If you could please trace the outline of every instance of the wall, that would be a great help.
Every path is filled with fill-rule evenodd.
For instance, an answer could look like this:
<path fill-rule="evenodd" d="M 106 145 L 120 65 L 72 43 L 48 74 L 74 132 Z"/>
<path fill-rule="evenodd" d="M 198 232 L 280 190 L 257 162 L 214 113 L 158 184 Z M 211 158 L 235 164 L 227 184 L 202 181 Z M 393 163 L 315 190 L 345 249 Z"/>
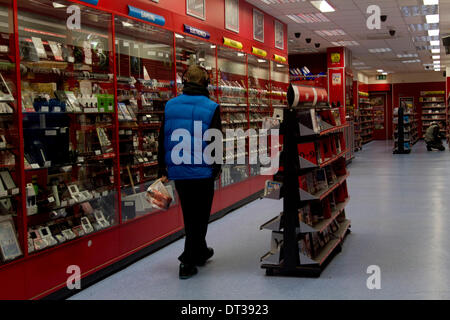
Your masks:
<path fill-rule="evenodd" d="M 445 78 L 443 76 L 443 72 L 429 71 L 431 72 L 413 73 L 400 73 L 388 74 L 386 80 L 376 80 L 376 75 L 368 76 L 369 84 L 378 84 L 401 83 L 414 83 L 437 82 L 444 82 Z"/>

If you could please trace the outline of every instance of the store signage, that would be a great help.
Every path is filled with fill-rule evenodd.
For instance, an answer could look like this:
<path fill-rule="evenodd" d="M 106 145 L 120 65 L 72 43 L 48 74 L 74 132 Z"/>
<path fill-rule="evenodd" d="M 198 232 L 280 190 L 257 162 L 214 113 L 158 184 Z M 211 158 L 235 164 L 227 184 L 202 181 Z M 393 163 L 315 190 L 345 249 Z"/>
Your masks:
<path fill-rule="evenodd" d="M 282 56 L 275 54 L 274 53 L 274 57 L 275 61 L 284 63 L 286 62 L 286 58 Z"/>
<path fill-rule="evenodd" d="M 386 80 L 387 78 L 387 76 L 385 75 L 377 75 L 376 78 L 378 80 Z"/>
<path fill-rule="evenodd" d="M 184 24 L 184 32 L 192 35 L 200 37 L 206 39 L 210 39 L 210 33 L 200 29 Z"/>
<path fill-rule="evenodd" d="M 252 53 L 256 55 L 263 56 L 261 57 L 265 57 L 267 56 L 267 52 L 264 50 L 254 47 L 252 47 Z"/>
<path fill-rule="evenodd" d="M 161 16 L 142 10 L 129 5 L 128 7 L 129 9 L 129 15 L 132 17 L 136 18 L 153 23 L 159 25 L 164 26 L 165 24 L 165 18 Z"/>
<path fill-rule="evenodd" d="M 331 53 L 331 59 L 332 63 L 337 64 L 341 62 L 341 54 L 339 53 Z"/>
<path fill-rule="evenodd" d="M 229 38 L 224 37 L 223 39 L 223 43 L 228 46 L 239 49 L 242 49 L 243 47 L 242 43 L 231 39 Z"/>
<path fill-rule="evenodd" d="M 92 5 L 96 5 L 94 6 L 98 5 L 99 0 L 79 0 L 81 1 Z"/>

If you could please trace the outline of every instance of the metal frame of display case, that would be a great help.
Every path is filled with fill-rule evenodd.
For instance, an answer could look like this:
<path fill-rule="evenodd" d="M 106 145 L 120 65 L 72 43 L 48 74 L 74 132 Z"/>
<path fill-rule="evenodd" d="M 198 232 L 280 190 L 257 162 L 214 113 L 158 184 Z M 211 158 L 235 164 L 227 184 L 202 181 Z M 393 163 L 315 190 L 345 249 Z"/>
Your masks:
<path fill-rule="evenodd" d="M 67 0 L 93 10 L 111 15 L 110 36 L 113 67 L 113 85 L 115 106 L 113 127 L 115 153 L 114 158 L 114 188 L 117 193 L 117 223 L 109 228 L 30 254 L 27 249 L 28 219 L 26 213 L 26 182 L 24 161 L 18 161 L 18 174 L 16 178 L 20 191 L 20 203 L 18 213 L 17 229 L 22 250 L 23 256 L 10 262 L 0 264 L 1 299 L 25 299 L 60 298 L 76 293 L 66 288 L 67 266 L 76 265 L 80 267 L 82 274 L 82 288 L 173 241 L 183 236 L 183 220 L 180 206 L 176 205 L 165 211 L 158 211 L 124 222 L 122 218 L 119 149 L 119 123 L 117 105 L 118 100 L 117 95 L 118 89 L 117 74 L 115 17 L 123 17 L 141 23 L 168 30 L 173 33 L 174 70 L 173 74 L 175 83 L 174 90 L 176 94 L 176 45 L 175 32 L 215 45 L 216 73 L 217 71 L 217 47 L 224 44 L 183 33 L 174 27 L 163 27 L 138 19 L 117 11 L 97 7 L 81 1 Z M 238 183 L 221 188 L 215 194 L 211 220 L 217 219 L 229 212 L 260 196 L 267 176 L 254 176 Z M 18 0 L 10 0 L 14 24 L 14 47 L 16 82 L 21 84 L 18 7 Z M 21 94 L 21 86 L 17 85 L 17 127 L 20 141 L 23 141 L 23 120 Z M 288 73 L 287 62 L 278 61 L 274 58 L 270 58 L 269 80 L 271 89 L 274 83 L 270 77 L 274 63 L 285 65 Z M 248 65 L 246 66 L 247 128 L 249 125 L 248 82 Z M 17 159 L 24 159 L 24 143 L 19 143 Z M 250 53 L 230 47 L 237 52 Z M 218 82 L 215 89 L 218 96 Z M 271 101 L 269 108 L 274 109 Z M 269 96 L 274 96 L 272 90 Z M 284 97 L 276 100 L 283 101 Z M 287 80 L 286 89 L 289 84 Z"/>

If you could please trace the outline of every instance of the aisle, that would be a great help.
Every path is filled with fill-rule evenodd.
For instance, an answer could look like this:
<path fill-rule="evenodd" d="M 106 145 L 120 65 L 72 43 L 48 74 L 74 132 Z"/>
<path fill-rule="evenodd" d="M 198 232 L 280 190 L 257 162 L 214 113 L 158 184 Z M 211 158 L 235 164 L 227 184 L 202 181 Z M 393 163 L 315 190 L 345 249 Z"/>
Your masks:
<path fill-rule="evenodd" d="M 363 151 L 358 153 L 350 168 L 351 175 L 348 182 L 351 200 L 346 213 L 352 221 L 352 234 L 347 237 L 342 252 L 330 264 L 318 279 L 267 277 L 259 266 L 259 257 L 269 249 L 271 232 L 258 230 L 260 225 L 280 212 L 282 207 L 281 201 L 258 200 L 211 224 L 208 236 L 209 245 L 213 246 L 216 252 L 214 259 L 193 278 L 185 281 L 178 280 L 178 257 L 184 241 L 178 241 L 76 295 L 72 299 L 450 299 L 450 255 L 448 248 L 450 237 L 450 159 L 450 152 L 426 152 L 423 142 L 416 143 L 411 155 L 392 155 L 392 144 L 383 142 L 373 142 L 363 147 Z M 381 269 L 381 290 L 369 290 L 365 284 L 369 275 L 365 272 L 370 265 L 378 265 Z"/>

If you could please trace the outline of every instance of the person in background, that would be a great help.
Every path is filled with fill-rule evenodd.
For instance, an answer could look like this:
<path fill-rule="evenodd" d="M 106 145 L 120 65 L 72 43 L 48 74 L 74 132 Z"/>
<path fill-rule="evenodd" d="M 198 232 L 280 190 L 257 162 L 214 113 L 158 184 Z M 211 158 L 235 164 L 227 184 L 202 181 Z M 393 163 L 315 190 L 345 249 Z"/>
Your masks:
<path fill-rule="evenodd" d="M 434 122 L 430 125 L 426 131 L 425 136 L 425 141 L 427 145 L 427 150 L 429 151 L 433 151 L 431 150 L 436 149 L 444 152 L 445 148 L 442 143 L 442 139 L 445 137 L 441 134 L 441 130 L 445 128 L 445 121 L 442 121 L 438 123 Z"/>
<path fill-rule="evenodd" d="M 207 129 L 217 129 L 222 131 L 220 112 L 218 104 L 209 99 L 208 85 L 210 77 L 206 69 L 197 65 L 190 65 L 183 78 L 183 94 L 168 101 L 165 107 L 164 120 L 160 131 L 158 160 L 159 164 L 159 175 L 163 182 L 174 180 L 183 213 L 185 232 L 185 242 L 184 251 L 178 259 L 180 260 L 179 275 L 180 279 L 187 279 L 198 273 L 197 266 L 204 266 L 214 253 L 212 248 L 207 247 L 206 237 L 214 194 L 214 182 L 221 170 L 221 164 L 207 165 L 203 159 L 201 164 L 174 164 L 171 158 L 172 151 L 179 141 L 171 141 L 171 134 L 178 129 L 184 129 L 190 132 L 191 145 L 194 146 L 194 121 L 202 121 L 203 136 Z M 209 143 L 202 142 L 202 154 Z M 190 159 L 194 159 L 194 148 L 192 147 Z"/>

